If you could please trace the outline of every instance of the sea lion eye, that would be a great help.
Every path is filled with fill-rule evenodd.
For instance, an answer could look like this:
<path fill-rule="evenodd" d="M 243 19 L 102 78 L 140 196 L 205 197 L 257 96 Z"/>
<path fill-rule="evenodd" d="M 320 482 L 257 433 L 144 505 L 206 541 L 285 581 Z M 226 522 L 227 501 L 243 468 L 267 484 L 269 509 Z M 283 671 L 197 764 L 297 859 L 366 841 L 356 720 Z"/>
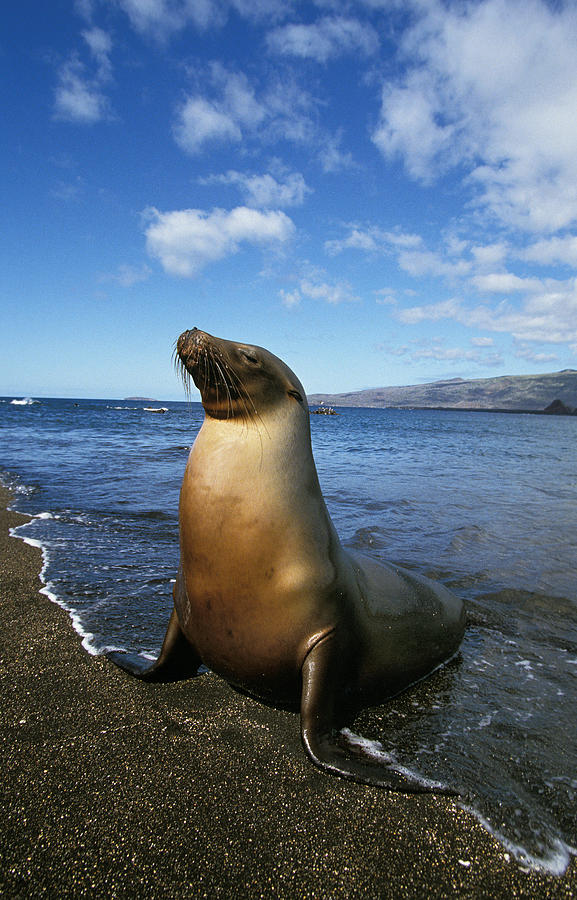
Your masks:
<path fill-rule="evenodd" d="M 294 389 L 292 389 L 288 391 L 287 392 L 288 395 L 294 397 L 299 403 L 303 403 L 303 398 L 298 390 Z"/>
<path fill-rule="evenodd" d="M 252 352 L 243 348 L 239 348 L 240 353 L 244 360 L 254 365 L 258 363 L 258 358 L 255 353 Z"/>

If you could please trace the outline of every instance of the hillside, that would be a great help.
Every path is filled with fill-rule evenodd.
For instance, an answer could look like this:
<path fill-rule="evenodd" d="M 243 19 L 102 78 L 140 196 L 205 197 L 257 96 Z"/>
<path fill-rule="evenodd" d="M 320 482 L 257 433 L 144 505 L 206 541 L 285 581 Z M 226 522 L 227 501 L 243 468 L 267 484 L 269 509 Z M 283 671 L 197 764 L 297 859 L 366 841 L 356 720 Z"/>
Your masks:
<path fill-rule="evenodd" d="M 431 408 L 483 409 L 541 411 L 558 399 L 569 408 L 577 408 L 577 371 L 568 369 L 555 373 L 534 375 L 512 376 L 466 380 L 458 378 L 450 380 L 410 386 L 383 387 L 337 394 L 309 394 L 309 402 L 312 406 L 322 403 L 336 406 L 404 408 L 408 407 Z"/>

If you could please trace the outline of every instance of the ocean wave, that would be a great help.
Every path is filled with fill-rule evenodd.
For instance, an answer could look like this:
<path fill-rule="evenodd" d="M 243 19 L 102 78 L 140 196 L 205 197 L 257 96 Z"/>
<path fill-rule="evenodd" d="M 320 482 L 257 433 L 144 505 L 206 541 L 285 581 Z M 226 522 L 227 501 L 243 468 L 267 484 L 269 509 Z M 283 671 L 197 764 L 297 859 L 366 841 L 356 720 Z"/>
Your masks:
<path fill-rule="evenodd" d="M 522 845 L 514 843 L 496 828 L 473 806 L 464 803 L 458 802 L 460 808 L 474 816 L 484 829 L 494 836 L 499 842 L 517 861 L 527 871 L 544 871 L 555 876 L 560 877 L 567 871 L 572 857 L 577 856 L 577 849 L 557 837 L 551 837 L 551 847 L 540 856 L 529 852 Z"/>
<path fill-rule="evenodd" d="M 82 647 L 91 655 L 98 655 L 99 651 L 94 643 L 94 635 L 84 629 L 78 613 L 57 594 L 53 583 L 46 579 L 46 573 L 49 566 L 50 558 L 48 550 L 44 544 L 38 540 L 19 533 L 22 529 L 28 527 L 30 523 L 24 524 L 10 529 L 10 535 L 20 539 L 25 543 L 33 547 L 40 549 L 42 557 L 42 565 L 39 576 L 43 585 L 39 592 L 52 602 L 64 609 L 70 617 L 74 630 L 82 637 Z"/>
<path fill-rule="evenodd" d="M 20 399 L 12 399 L 10 402 L 11 405 L 24 406 L 28 406 L 36 404 L 39 404 L 40 401 L 32 398 L 24 398 Z"/>
<path fill-rule="evenodd" d="M 99 651 L 94 642 L 95 638 L 93 633 L 84 629 L 79 614 L 72 606 L 68 604 L 57 594 L 55 586 L 47 577 L 47 573 L 50 563 L 50 555 L 47 545 L 38 539 L 20 533 L 34 524 L 35 520 L 46 520 L 60 518 L 55 514 L 48 512 L 42 512 L 30 516 L 30 520 L 20 525 L 9 529 L 9 534 L 13 537 L 21 540 L 25 543 L 40 550 L 42 563 L 39 577 L 42 584 L 39 592 L 49 600 L 59 606 L 67 612 L 71 620 L 73 628 L 82 639 L 82 647 L 91 655 L 98 655 Z M 12 492 L 18 494 L 28 495 L 32 492 L 29 486 L 16 483 L 8 483 L 6 478 L 2 476 L 2 484 Z"/>

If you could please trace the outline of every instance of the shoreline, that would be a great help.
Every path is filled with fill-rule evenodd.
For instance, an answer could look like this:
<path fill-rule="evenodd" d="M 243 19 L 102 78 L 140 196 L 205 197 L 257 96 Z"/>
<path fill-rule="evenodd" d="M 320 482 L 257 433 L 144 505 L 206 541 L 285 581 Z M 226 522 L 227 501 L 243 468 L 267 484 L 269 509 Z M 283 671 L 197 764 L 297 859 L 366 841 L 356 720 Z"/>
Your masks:
<path fill-rule="evenodd" d="M 41 550 L 7 533 L 28 518 L 6 509 L 12 495 L 0 485 L 0 625 L 3 638 L 0 695 L 4 726 L 1 732 L 3 826 L 0 835 L 0 892 L 9 897 L 71 896 L 221 897 L 484 897 L 571 898 L 577 896 L 577 860 L 573 859 L 564 877 L 525 869 L 470 815 L 445 796 L 390 794 L 322 774 L 307 761 L 301 748 L 297 715 L 266 707 L 239 694 L 211 673 L 179 684 L 155 685 L 136 681 L 83 649 L 66 611 L 40 593 Z"/>

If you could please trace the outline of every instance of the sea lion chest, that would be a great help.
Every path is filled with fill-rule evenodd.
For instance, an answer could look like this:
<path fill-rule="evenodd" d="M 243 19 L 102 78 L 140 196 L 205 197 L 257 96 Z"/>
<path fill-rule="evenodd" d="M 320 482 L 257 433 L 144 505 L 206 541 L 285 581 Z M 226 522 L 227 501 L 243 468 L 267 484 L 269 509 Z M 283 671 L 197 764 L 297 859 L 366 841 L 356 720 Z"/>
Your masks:
<path fill-rule="evenodd" d="M 231 682 L 265 695 L 297 694 L 301 663 L 315 635 L 333 626 L 335 613 L 331 603 L 331 589 L 336 577 L 330 558 L 330 523 L 320 493 L 314 467 L 303 466 L 280 446 L 278 435 L 243 433 L 239 425 L 220 424 L 200 432 L 190 455 L 182 484 L 179 515 L 182 572 L 187 589 L 177 608 L 182 629 L 194 635 L 194 643 L 206 665 Z"/>

